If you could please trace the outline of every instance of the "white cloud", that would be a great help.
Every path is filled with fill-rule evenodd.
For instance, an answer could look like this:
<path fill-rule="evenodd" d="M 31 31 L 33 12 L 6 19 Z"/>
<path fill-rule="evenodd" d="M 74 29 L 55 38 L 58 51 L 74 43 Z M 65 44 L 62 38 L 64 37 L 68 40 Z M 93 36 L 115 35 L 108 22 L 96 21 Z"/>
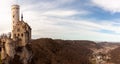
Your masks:
<path fill-rule="evenodd" d="M 61 17 L 72 16 L 78 14 L 78 12 L 77 11 L 67 10 L 52 10 L 54 11 L 49 11 L 44 13 L 43 15 L 50 16 L 56 16 L 60 17 L 63 16 Z"/>
<path fill-rule="evenodd" d="M 48 10 L 50 11 L 46 11 L 41 15 L 50 16 L 61 17 L 65 17 L 77 15 L 85 15 L 90 13 L 87 11 L 79 11 L 79 12 L 75 10 Z"/>
<path fill-rule="evenodd" d="M 44 11 L 44 10 L 51 10 L 51 9 L 56 9 L 59 8 L 59 6 L 65 5 L 65 4 L 68 4 L 74 2 L 75 0 L 51 0 L 49 1 L 49 0 L 45 0 L 44 2 L 43 0 L 40 0 L 34 3 L 32 3 L 32 1 L 34 1 L 34 0 L 31 1 L 27 1 L 27 0 L 24 1 L 21 1 L 22 2 L 21 5 L 23 9 L 23 11 L 26 11 L 26 10 L 28 11 L 28 10 L 31 10 L 32 9 L 32 10 L 40 10 L 40 11 Z M 31 3 L 28 3 L 28 2 L 31 2 Z M 27 3 L 27 4 L 26 3 Z M 31 5 L 32 4 L 32 5 Z"/>
<path fill-rule="evenodd" d="M 39 35 L 35 37 L 38 37 L 36 38 L 43 37 L 57 38 L 60 39 L 72 39 L 70 40 L 77 39 L 75 40 L 79 39 L 77 40 L 81 39 L 82 41 L 82 39 L 86 40 L 87 38 L 87 40 L 106 41 L 119 41 L 120 35 L 120 34 L 111 34 L 107 33 L 97 32 L 94 30 L 102 30 L 102 29 L 118 32 L 120 32 L 118 29 L 115 29 L 120 26 L 118 26 L 116 27 L 112 25 L 109 25 L 109 26 L 102 23 L 93 23 L 92 20 L 82 20 L 76 21 L 78 20 L 64 19 L 54 18 L 50 19 L 52 18 L 49 18 L 45 19 L 41 21 L 38 22 L 41 24 L 36 25 L 37 29 L 38 27 L 39 29 L 34 30 L 33 34 L 35 35 Z M 50 23 L 51 22 L 53 23 Z"/>
<path fill-rule="evenodd" d="M 82 21 L 84 22 L 79 22 L 77 23 L 81 26 L 78 27 L 83 27 L 83 29 L 92 30 L 98 31 L 101 30 L 107 30 L 113 32 L 117 34 L 120 34 L 120 24 L 116 26 L 117 25 L 113 25 L 119 22 L 111 21 L 107 22 L 109 21 L 102 21 L 104 22 L 96 20 L 100 23 L 91 22 L 93 21 L 91 20 L 79 20 Z"/>
<path fill-rule="evenodd" d="M 94 3 L 96 7 L 97 6 L 107 11 L 109 11 L 113 13 L 118 12 L 120 12 L 120 0 L 91 0 L 93 5 Z"/>

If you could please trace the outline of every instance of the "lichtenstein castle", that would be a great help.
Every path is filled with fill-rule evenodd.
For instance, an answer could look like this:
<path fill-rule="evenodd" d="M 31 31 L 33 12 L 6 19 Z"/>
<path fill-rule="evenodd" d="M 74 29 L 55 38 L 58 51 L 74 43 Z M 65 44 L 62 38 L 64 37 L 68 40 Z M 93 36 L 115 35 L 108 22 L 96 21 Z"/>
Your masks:
<path fill-rule="evenodd" d="M 12 5 L 11 9 L 12 13 L 12 23 L 13 21 L 12 26 L 12 32 L 7 35 L 5 34 L 1 35 L 0 39 L 1 51 L 1 56 L 2 64 L 14 64 L 11 62 L 17 61 L 15 62 L 20 61 L 21 63 L 19 64 L 31 64 L 28 62 L 31 62 L 32 54 L 31 45 L 30 47 L 31 41 L 30 43 L 31 39 L 31 28 L 25 21 L 24 23 L 23 17 L 23 13 L 21 16 L 21 20 L 19 19 L 20 15 L 20 6 L 18 5 Z"/>

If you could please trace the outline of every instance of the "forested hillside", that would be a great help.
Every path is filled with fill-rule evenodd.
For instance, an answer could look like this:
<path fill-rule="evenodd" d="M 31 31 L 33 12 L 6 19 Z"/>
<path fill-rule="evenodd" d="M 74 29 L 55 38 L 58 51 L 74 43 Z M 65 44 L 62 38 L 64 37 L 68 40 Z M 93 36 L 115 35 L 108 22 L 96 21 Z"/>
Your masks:
<path fill-rule="evenodd" d="M 33 40 L 32 43 L 32 48 L 34 53 L 34 57 L 33 60 L 35 64 L 91 64 L 90 60 L 89 62 L 89 57 L 91 56 L 92 52 L 88 47 L 95 47 L 96 44 L 94 42 L 90 41 L 83 41 L 79 42 L 81 41 L 77 41 L 61 40 L 54 40 L 46 38 L 45 39 L 41 39 Z"/>

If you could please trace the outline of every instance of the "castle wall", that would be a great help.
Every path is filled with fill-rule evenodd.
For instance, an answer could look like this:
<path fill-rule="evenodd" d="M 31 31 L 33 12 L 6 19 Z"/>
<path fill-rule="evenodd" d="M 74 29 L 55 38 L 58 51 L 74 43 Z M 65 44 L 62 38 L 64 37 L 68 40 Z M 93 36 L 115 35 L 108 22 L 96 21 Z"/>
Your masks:
<path fill-rule="evenodd" d="M 18 22 L 16 26 L 14 28 L 12 32 L 13 38 L 14 39 L 18 38 L 21 42 L 20 44 L 19 42 L 19 46 L 24 46 L 28 43 L 30 42 L 31 38 L 31 27 L 30 29 L 28 25 L 25 24 L 27 23 L 22 22 Z"/>

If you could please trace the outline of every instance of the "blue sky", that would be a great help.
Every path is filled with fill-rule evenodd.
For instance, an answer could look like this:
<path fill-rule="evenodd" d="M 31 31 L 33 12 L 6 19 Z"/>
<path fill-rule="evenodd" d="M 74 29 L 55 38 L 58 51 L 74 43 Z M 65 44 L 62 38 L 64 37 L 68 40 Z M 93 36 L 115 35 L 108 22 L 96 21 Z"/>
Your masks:
<path fill-rule="evenodd" d="M 120 41 L 120 1 L 118 0 L 1 0 L 0 5 L 1 3 L 0 9 L 1 7 L 0 14 L 0 18 L 1 16 L 0 23 L 0 30 L 1 30 L 0 34 L 10 32 L 11 30 L 11 25 L 12 21 L 11 18 L 11 8 L 10 8 L 12 4 L 19 4 L 21 7 L 21 13 L 25 14 L 24 15 L 24 21 L 26 21 L 32 28 L 32 38 L 48 38 L 73 40 L 84 40 L 103 41 L 113 41 L 115 42 Z"/>

